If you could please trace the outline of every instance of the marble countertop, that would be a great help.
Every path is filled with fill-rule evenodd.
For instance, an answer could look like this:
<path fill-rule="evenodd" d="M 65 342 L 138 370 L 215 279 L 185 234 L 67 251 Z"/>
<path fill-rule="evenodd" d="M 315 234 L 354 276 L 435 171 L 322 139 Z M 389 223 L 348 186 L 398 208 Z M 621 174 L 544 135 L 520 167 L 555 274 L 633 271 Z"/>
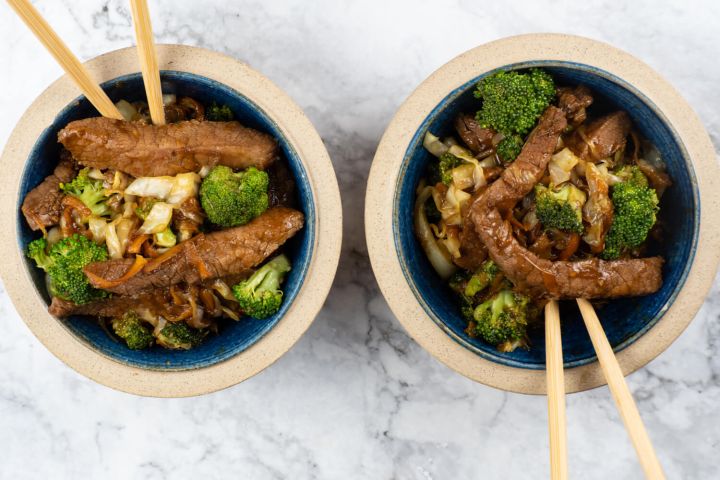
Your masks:
<path fill-rule="evenodd" d="M 362 222 L 365 181 L 376 145 L 393 112 L 418 83 L 447 60 L 478 44 L 520 32 L 555 31 L 579 34 L 609 42 L 641 58 L 671 81 L 698 112 L 718 147 L 720 143 L 720 63 L 717 59 L 720 36 L 720 3 L 709 0 L 670 5 L 655 1 L 547 2 L 496 2 L 408 0 L 396 1 L 226 1 L 151 0 L 156 35 L 161 42 L 197 45 L 231 54 L 266 74 L 302 106 L 318 129 L 331 153 L 343 196 L 345 217 L 343 254 L 333 290 L 312 328 L 288 354 L 261 374 L 240 385 L 200 398 L 168 400 L 136 397 L 108 389 L 83 378 L 52 356 L 29 332 L 4 293 L 0 291 L 0 478 L 109 478 L 394 479 L 547 478 L 548 452 L 545 398 L 505 393 L 471 382 L 434 360 L 406 335 L 383 301 L 369 266 Z M 692 325 L 664 354 L 628 379 L 669 479 L 720 479 L 720 281 L 715 287 Z M 643 476 L 607 388 L 601 388 L 567 397 L 570 478 L 597 479 L 637 479 Z M 0 58 L 5 66 L 0 81 L 0 146 L 31 101 L 62 72 L 4 3 L 0 5 Z M 134 42 L 127 0 L 96 1 L 44 0 L 35 3 L 76 54 L 85 59 Z"/>

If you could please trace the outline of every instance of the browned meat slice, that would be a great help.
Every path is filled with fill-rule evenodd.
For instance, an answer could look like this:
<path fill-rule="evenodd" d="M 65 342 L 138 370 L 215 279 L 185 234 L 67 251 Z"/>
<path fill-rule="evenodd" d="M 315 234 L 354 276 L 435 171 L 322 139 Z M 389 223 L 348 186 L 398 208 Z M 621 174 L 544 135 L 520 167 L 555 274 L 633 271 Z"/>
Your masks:
<path fill-rule="evenodd" d="M 186 121 L 158 126 L 97 117 L 70 122 L 58 135 L 59 140 L 81 165 L 98 168 L 113 168 L 137 177 L 171 175 L 199 170 L 203 166 L 225 165 L 234 168 L 243 168 L 254 166 L 260 169 L 266 169 L 278 156 L 277 143 L 271 136 L 243 126 L 236 122 L 210 122 Z"/>
<path fill-rule="evenodd" d="M 596 161 L 606 159 L 624 147 L 631 128 L 631 120 L 625 111 L 619 111 L 607 115 L 591 122 L 589 125 L 580 127 L 565 140 L 566 145 L 579 157 L 585 160 Z"/>
<path fill-rule="evenodd" d="M 64 195 L 59 188 L 60 183 L 70 182 L 75 177 L 76 173 L 74 162 L 65 155 L 63 155 L 60 162 L 57 166 L 52 174 L 44 179 L 45 180 L 28 193 L 23 202 L 21 209 L 29 225 L 32 230 L 38 230 L 58 224 L 62 210 L 62 199 Z"/>
<path fill-rule="evenodd" d="M 127 272 L 133 263 L 134 259 L 120 259 L 94 263 L 87 266 L 85 270 L 94 286 L 122 295 L 132 295 L 150 288 L 166 287 L 182 282 L 194 284 L 202 280 L 221 277 L 242 272 L 259 264 L 302 228 L 304 219 L 302 212 L 283 207 L 276 207 L 269 210 L 246 225 L 206 234 L 201 234 L 179 244 L 170 251 L 150 263 L 141 271 L 119 285 L 107 287 L 102 280 L 111 281 L 119 279 Z"/>
<path fill-rule="evenodd" d="M 98 300 L 84 305 L 77 305 L 69 301 L 54 297 L 49 308 L 49 313 L 54 316 L 62 318 L 72 315 L 88 315 L 102 317 L 115 317 L 120 316 L 130 310 L 139 311 L 147 311 L 155 315 L 160 315 L 170 319 L 179 305 L 173 299 L 172 286 L 164 288 L 154 288 L 135 295 L 115 295 L 107 299 Z M 253 271 L 247 270 L 238 274 L 222 278 L 226 285 L 231 286 L 248 277 Z M 204 281 L 200 286 L 206 289 L 212 289 L 214 280 Z M 176 286 L 179 291 L 187 291 L 189 287 L 184 288 Z"/>
<path fill-rule="evenodd" d="M 495 134 L 493 130 L 481 127 L 472 115 L 468 114 L 461 114 L 456 118 L 455 125 L 455 129 L 462 140 L 472 152 L 477 153 L 488 150 L 492 148 L 492 139 Z"/>
<path fill-rule="evenodd" d="M 499 179 L 492 183 L 479 199 L 490 208 L 497 207 L 504 211 L 508 210 L 529 193 L 542 176 L 557 146 L 558 138 L 567 125 L 564 113 L 560 109 L 551 106 L 543 114 L 539 121 L 537 126 L 530 134 L 521 152 L 513 163 L 505 169 Z"/>
<path fill-rule="evenodd" d="M 556 298 L 603 298 L 644 295 L 657 291 L 662 283 L 661 270 L 663 260 L 659 257 L 643 259 L 608 262 L 596 259 L 575 262 L 561 261 L 554 262 L 540 258 L 518 243 L 514 236 L 510 223 L 503 218 L 501 211 L 507 211 L 529 192 L 542 177 L 561 133 L 565 127 L 566 123 L 563 111 L 554 107 L 548 107 L 517 158 L 503 173 L 500 179 L 493 183 L 471 206 L 471 215 L 478 234 L 486 246 L 491 257 L 510 280 L 520 289 L 536 297 L 545 296 Z"/>
<path fill-rule="evenodd" d="M 483 220 L 479 227 L 480 235 L 485 241 L 491 256 L 505 274 L 518 288 L 535 297 L 549 296 L 553 298 L 584 298 L 588 299 L 646 295 L 656 292 L 662 285 L 661 271 L 663 259 L 659 257 L 611 261 L 604 261 L 596 258 L 578 261 L 553 261 L 542 259 L 521 246 L 514 237 L 509 222 L 504 221 L 496 208 L 484 213 Z"/>
<path fill-rule="evenodd" d="M 588 88 L 582 85 L 575 87 L 562 87 L 558 88 L 558 107 L 564 111 L 570 124 L 576 126 L 585 121 L 587 117 L 586 109 L 592 104 L 593 100 L 592 94 Z"/>
<path fill-rule="evenodd" d="M 463 216 L 463 225 L 459 235 L 461 257 L 452 261 L 463 269 L 474 271 L 479 269 L 488 256 L 486 248 L 476 231 L 474 223 L 472 219 L 471 211 L 468 207 Z M 473 195 L 476 199 L 482 192 L 478 192 Z"/>

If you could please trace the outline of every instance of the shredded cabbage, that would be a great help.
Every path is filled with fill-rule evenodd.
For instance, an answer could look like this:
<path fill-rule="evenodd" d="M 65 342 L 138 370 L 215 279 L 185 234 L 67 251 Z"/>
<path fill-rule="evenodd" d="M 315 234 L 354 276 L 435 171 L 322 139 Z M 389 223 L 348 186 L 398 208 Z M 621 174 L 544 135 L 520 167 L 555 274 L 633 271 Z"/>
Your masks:
<path fill-rule="evenodd" d="M 419 189 L 414 210 L 414 224 L 416 233 L 425 252 L 431 264 L 441 278 L 447 279 L 458 269 L 452 262 L 448 253 L 437 242 L 431 229 L 425 213 L 424 203 L 432 196 L 433 188 L 425 186 L 424 188 Z"/>
<path fill-rule="evenodd" d="M 458 158 L 473 165 L 474 168 L 472 177 L 474 183 L 473 190 L 476 190 L 486 185 L 486 183 L 483 168 L 478 160 L 472 156 L 472 153 L 468 150 L 458 145 L 454 145 L 449 148 L 448 152 Z"/>
<path fill-rule="evenodd" d="M 552 184 L 557 186 L 570 180 L 571 172 L 575 166 L 579 163 L 580 159 L 572 153 L 571 149 L 565 148 L 563 150 L 553 155 L 548 165 L 551 182 Z"/>
<path fill-rule="evenodd" d="M 163 200 L 172 205 L 179 205 L 187 199 L 191 197 L 197 196 L 201 177 L 196 173 L 191 172 L 179 174 L 174 177 L 170 176 L 148 177 L 140 177 L 134 180 L 125 190 L 125 194 L 147 197 L 151 197 Z"/>
<path fill-rule="evenodd" d="M 423 143 L 423 147 L 436 157 L 439 157 L 448 151 L 448 145 L 441 142 L 439 138 L 428 131 L 424 137 Z"/>
<path fill-rule="evenodd" d="M 117 102 L 116 101 L 115 105 L 123 117 L 127 121 L 132 121 L 138 113 L 136 108 L 131 104 L 125 100 L 121 100 Z"/>
<path fill-rule="evenodd" d="M 153 234 L 161 232 L 167 228 L 172 218 L 173 208 L 170 204 L 163 202 L 158 202 L 153 205 L 142 226 L 138 230 L 138 234 Z"/>

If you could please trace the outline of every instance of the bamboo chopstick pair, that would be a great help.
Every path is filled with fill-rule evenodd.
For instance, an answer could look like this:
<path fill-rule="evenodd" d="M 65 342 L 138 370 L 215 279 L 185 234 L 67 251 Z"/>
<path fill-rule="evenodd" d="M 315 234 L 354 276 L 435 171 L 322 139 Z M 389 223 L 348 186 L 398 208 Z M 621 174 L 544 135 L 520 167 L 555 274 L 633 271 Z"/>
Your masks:
<path fill-rule="evenodd" d="M 592 306 L 587 300 L 579 299 L 577 301 L 604 374 L 647 477 L 654 480 L 664 478 L 663 472 L 626 383 L 619 365 Z M 556 480 L 567 480 L 567 449 L 562 348 L 558 302 L 550 301 L 545 308 L 546 332 L 546 358 L 551 462 L 551 479 Z M 76 84 L 102 116 L 123 120 L 122 115 L 79 60 L 68 48 L 28 0 L 7 0 L 11 6 Z M 152 121 L 157 125 L 165 124 L 160 78 L 148 7 L 146 0 L 130 0 L 138 47 L 138 54 Z"/>
<path fill-rule="evenodd" d="M 75 82 L 82 92 L 102 116 L 117 119 L 123 119 L 122 115 L 81 62 L 70 50 L 28 0 L 7 0 L 10 5 L 66 72 Z M 148 7 L 146 0 L 130 0 L 136 35 L 138 51 L 148 104 L 153 123 L 159 125 L 165 124 L 160 78 Z"/>
<path fill-rule="evenodd" d="M 647 479 L 660 480 L 665 478 L 664 474 L 618 362 L 591 303 L 585 299 L 577 299 L 579 308 L 598 358 L 599 363 L 636 452 Z M 564 480 L 568 479 L 567 460 L 567 448 L 565 406 L 565 391 L 563 375 L 563 359 L 559 310 L 557 302 L 553 300 L 545 306 L 546 360 L 551 479 L 556 480 Z"/>

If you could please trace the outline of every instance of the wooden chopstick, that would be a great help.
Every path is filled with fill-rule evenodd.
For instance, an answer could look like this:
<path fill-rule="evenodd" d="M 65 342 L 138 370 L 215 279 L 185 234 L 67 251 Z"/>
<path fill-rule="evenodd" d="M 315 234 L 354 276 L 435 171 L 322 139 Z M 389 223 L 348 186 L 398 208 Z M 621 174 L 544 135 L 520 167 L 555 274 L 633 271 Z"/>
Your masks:
<path fill-rule="evenodd" d="M 639 459 L 641 465 L 645 473 L 646 478 L 656 480 L 665 478 L 663 471 L 638 411 L 619 364 L 591 303 L 584 299 L 576 299 L 598 358 L 602 370 Z"/>
<path fill-rule="evenodd" d="M 74 81 L 90 102 L 102 116 L 118 119 L 123 119 L 121 114 L 106 94 L 92 78 L 86 68 L 70 50 L 28 0 L 8 0 L 9 4 L 66 72 Z"/>
<path fill-rule="evenodd" d="M 568 479 L 567 460 L 567 443 L 565 397 L 562 345 L 560 323 L 559 307 L 556 301 L 552 300 L 545 305 L 546 372 L 547 376 L 548 418 L 550 449 L 551 480 L 564 480 Z"/>
<path fill-rule="evenodd" d="M 165 124 L 165 117 L 163 105 L 160 77 L 148 6 L 146 0 L 131 0 L 131 9 L 136 35 L 138 55 L 140 61 L 144 84 L 152 122 L 157 125 L 161 125 Z"/>

